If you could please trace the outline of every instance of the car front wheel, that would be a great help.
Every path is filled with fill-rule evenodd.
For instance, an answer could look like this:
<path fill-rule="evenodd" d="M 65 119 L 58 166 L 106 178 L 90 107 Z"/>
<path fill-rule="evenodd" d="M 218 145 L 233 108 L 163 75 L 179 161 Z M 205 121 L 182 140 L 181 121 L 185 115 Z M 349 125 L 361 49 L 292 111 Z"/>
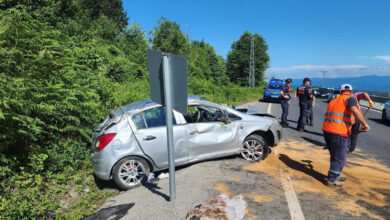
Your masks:
<path fill-rule="evenodd" d="M 150 172 L 150 168 L 148 163 L 142 158 L 133 156 L 129 156 L 122 159 L 114 166 L 113 171 L 113 177 L 115 182 L 120 189 L 126 190 L 134 188 L 139 186 L 147 181 L 148 176 Z"/>
<path fill-rule="evenodd" d="M 268 150 L 264 140 L 262 136 L 256 135 L 249 135 L 244 141 L 241 148 L 241 154 L 244 159 L 253 162 L 258 161 L 263 159 L 267 156 Z"/>
<path fill-rule="evenodd" d="M 385 121 L 387 120 L 386 111 L 387 110 L 383 109 L 382 114 L 382 120 Z"/>

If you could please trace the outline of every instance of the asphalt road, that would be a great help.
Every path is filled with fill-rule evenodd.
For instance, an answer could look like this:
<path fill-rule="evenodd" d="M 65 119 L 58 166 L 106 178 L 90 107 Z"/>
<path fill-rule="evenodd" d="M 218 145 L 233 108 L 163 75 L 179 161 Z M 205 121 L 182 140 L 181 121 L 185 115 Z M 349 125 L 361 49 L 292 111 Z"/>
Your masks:
<path fill-rule="evenodd" d="M 374 110 L 369 110 L 365 118 L 371 127 L 371 131 L 367 133 L 363 133 L 359 134 L 357 145 L 357 149 L 361 149 L 364 153 L 372 155 L 386 165 L 390 167 L 390 123 L 385 123 L 381 121 L 381 112 Z M 288 118 L 290 125 L 290 129 L 284 129 L 284 137 L 288 138 L 300 136 L 305 140 L 314 144 L 319 145 L 324 144 L 324 141 L 321 128 L 322 128 L 325 113 L 328 104 L 325 99 L 317 99 L 316 106 L 313 111 L 314 117 L 314 127 L 307 126 L 305 127 L 309 132 L 297 132 L 295 128 L 296 128 L 299 115 L 299 110 L 298 101 L 291 101 Z M 265 103 L 261 102 L 254 105 L 253 107 L 257 109 L 265 112 L 269 109 L 272 114 L 279 118 L 283 112 L 279 103 Z M 366 108 L 362 108 L 363 114 L 366 110 Z"/>
<path fill-rule="evenodd" d="M 389 219 L 390 213 L 390 169 L 381 165 L 389 165 L 390 151 L 390 125 L 385 124 L 380 121 L 381 114 L 373 110 L 367 114 L 368 122 L 372 128 L 371 132 L 360 135 L 358 142 L 358 152 L 349 155 L 345 173 L 349 178 L 341 188 L 329 188 L 323 185 L 329 165 L 329 153 L 321 148 L 324 144 L 321 128 L 327 105 L 323 100 L 318 100 L 314 113 L 314 127 L 307 127 L 308 132 L 297 132 L 296 128 L 299 110 L 298 102 L 292 100 L 289 117 L 290 128 L 283 128 L 284 133 L 282 141 L 279 145 L 271 150 L 271 154 L 264 160 L 256 163 L 249 163 L 238 156 L 234 156 L 196 163 L 176 169 L 176 179 L 177 201 L 173 203 L 168 202 L 169 194 L 168 179 L 158 179 L 154 182 L 128 191 L 122 191 L 119 195 L 107 199 L 98 212 L 87 218 L 92 219 L 184 219 L 186 215 L 195 205 L 209 200 L 223 193 L 231 197 L 238 195 L 242 195 L 247 204 L 245 220 L 260 219 L 302 219 L 296 217 L 290 207 L 297 207 L 306 219 Z M 271 113 L 280 118 L 281 114 L 281 107 L 279 103 L 254 102 L 245 104 L 248 108 Z M 291 194 L 296 194 L 297 200 L 291 199 Z M 372 156 L 376 160 L 369 160 Z"/>

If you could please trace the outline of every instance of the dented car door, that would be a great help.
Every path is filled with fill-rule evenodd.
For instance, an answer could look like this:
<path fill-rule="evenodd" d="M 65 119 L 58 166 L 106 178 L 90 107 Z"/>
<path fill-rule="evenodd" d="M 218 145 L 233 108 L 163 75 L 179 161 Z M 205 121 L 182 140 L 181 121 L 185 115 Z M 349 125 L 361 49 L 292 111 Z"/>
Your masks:
<path fill-rule="evenodd" d="M 234 123 L 226 123 L 219 121 L 215 121 L 215 117 L 214 119 L 207 118 L 200 121 L 196 121 L 187 125 L 188 136 L 189 162 L 231 154 L 238 149 L 235 142 L 237 134 L 237 130 Z M 211 109 L 215 108 L 214 110 L 223 112 L 222 110 L 217 108 L 208 106 L 207 109 Z"/>

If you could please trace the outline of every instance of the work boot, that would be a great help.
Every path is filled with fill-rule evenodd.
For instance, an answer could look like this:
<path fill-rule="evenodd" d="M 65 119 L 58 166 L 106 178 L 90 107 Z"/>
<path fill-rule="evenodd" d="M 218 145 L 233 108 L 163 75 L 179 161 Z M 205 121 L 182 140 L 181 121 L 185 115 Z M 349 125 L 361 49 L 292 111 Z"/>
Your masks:
<path fill-rule="evenodd" d="M 328 187 L 341 186 L 344 184 L 340 181 L 336 179 L 334 182 L 327 180 L 326 184 Z"/>
<path fill-rule="evenodd" d="M 345 181 L 347 178 L 347 176 L 342 174 L 335 179 L 338 181 Z"/>

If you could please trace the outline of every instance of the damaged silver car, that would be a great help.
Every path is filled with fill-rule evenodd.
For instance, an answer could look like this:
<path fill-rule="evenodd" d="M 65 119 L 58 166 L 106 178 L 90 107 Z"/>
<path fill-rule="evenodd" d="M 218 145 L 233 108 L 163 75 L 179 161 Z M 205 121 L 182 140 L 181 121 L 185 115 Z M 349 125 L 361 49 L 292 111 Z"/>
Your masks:
<path fill-rule="evenodd" d="M 239 154 L 248 161 L 257 161 L 265 158 L 270 147 L 276 146 L 280 142 L 282 131 L 280 124 L 272 115 L 245 109 L 238 110 L 207 101 L 197 96 L 190 96 L 188 100 L 188 113 L 184 115 L 174 110 L 173 117 L 175 165 L 178 166 L 209 159 Z M 150 172 L 168 169 L 167 140 L 165 118 L 165 108 L 149 100 L 145 100 L 140 102 L 116 109 L 110 113 L 104 121 L 94 129 L 94 133 L 92 138 L 94 174 L 102 180 L 114 179 L 115 183 L 122 189 L 130 189 L 138 186 L 146 181 Z"/>

